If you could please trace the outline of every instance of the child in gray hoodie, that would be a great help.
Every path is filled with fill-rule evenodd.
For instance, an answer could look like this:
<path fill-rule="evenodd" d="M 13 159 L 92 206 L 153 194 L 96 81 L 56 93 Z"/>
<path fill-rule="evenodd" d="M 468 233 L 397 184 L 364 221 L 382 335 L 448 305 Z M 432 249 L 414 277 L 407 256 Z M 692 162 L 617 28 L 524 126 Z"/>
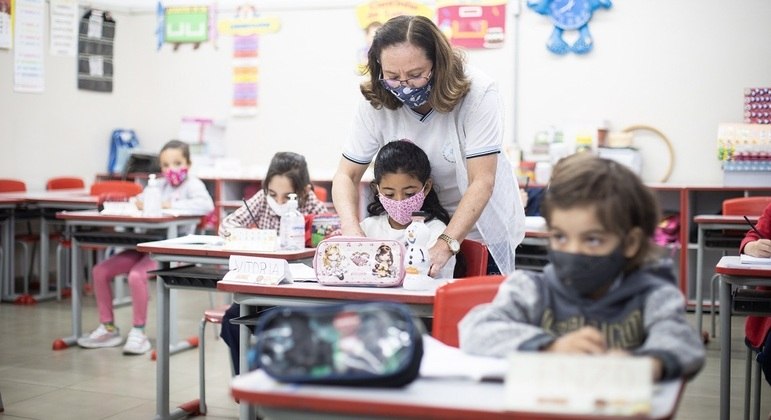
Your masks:
<path fill-rule="evenodd" d="M 616 162 L 583 153 L 563 159 L 556 166 L 541 208 L 550 230 L 549 263 L 542 273 L 517 270 L 502 283 L 493 302 L 475 307 L 459 324 L 460 347 L 465 352 L 479 355 L 503 357 L 514 351 L 541 351 L 591 354 L 618 353 L 652 358 L 654 380 L 694 376 L 704 364 L 705 350 L 698 334 L 685 320 L 685 301 L 675 283 L 671 262 L 657 258 L 651 239 L 659 219 L 658 207 L 652 193 L 632 171 Z"/>

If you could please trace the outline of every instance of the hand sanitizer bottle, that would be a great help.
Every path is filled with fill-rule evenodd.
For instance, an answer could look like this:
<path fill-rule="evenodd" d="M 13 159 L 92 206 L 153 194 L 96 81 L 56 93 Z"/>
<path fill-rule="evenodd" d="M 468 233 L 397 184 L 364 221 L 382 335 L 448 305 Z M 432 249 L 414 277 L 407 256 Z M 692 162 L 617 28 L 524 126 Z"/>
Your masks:
<path fill-rule="evenodd" d="M 147 217 L 157 217 L 161 216 L 161 195 L 160 180 L 156 179 L 155 174 L 150 174 L 148 180 L 148 181 L 143 193 L 143 215 Z"/>
<path fill-rule="evenodd" d="M 303 216 L 298 210 L 299 205 L 296 193 L 289 194 L 288 209 L 287 213 L 281 216 L 279 234 L 281 249 L 288 250 L 299 250 L 305 248 L 305 221 Z"/>

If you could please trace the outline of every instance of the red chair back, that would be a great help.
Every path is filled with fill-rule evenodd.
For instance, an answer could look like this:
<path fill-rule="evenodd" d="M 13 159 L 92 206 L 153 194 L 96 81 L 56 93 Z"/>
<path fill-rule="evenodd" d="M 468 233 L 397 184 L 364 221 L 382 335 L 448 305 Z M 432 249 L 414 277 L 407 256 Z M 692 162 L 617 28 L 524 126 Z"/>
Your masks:
<path fill-rule="evenodd" d="M 85 183 L 82 178 L 72 177 L 56 177 L 48 180 L 46 186 L 46 190 L 74 189 L 85 189 Z"/>
<path fill-rule="evenodd" d="M 26 192 L 26 185 L 23 181 L 12 179 L 0 179 L 0 193 L 11 192 Z"/>
<path fill-rule="evenodd" d="M 143 189 L 141 185 L 130 181 L 124 181 L 114 180 L 112 181 L 107 181 L 97 182 L 92 185 L 90 189 L 90 195 L 95 196 L 101 196 L 107 194 L 122 194 L 128 197 L 132 197 L 142 192 Z"/>
<path fill-rule="evenodd" d="M 328 192 L 326 188 L 319 186 L 313 186 L 313 191 L 316 196 L 322 203 L 327 202 L 328 194 Z"/>
<path fill-rule="evenodd" d="M 474 307 L 480 304 L 491 302 L 496 294 L 500 284 L 505 279 L 503 275 L 471 277 L 456 280 L 441 286 L 436 291 L 434 302 L 432 336 L 445 344 L 458 347 L 459 343 L 458 332 L 458 324 L 465 315 Z"/>
<path fill-rule="evenodd" d="M 723 200 L 723 215 L 735 215 L 760 216 L 768 205 L 771 205 L 771 196 L 756 196 L 752 197 L 742 197 Z"/>
<path fill-rule="evenodd" d="M 465 272 L 456 272 L 456 277 L 469 277 L 484 276 L 487 274 L 488 256 L 488 249 L 485 244 L 475 240 L 465 239 L 460 246 L 459 256 L 462 257 L 465 268 Z"/>

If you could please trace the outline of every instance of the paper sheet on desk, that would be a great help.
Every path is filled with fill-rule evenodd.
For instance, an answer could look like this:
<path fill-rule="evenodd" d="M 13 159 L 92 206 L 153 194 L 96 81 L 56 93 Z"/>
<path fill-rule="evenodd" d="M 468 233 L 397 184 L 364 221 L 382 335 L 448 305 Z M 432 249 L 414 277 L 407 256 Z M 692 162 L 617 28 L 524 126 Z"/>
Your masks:
<path fill-rule="evenodd" d="M 756 257 L 745 254 L 740 254 L 740 260 L 741 264 L 765 265 L 771 265 L 771 258 L 765 257 Z"/>
<path fill-rule="evenodd" d="M 220 237 L 216 235 L 191 235 L 193 234 L 189 235 L 168 239 L 164 242 L 185 245 L 207 245 L 220 246 L 224 244 L 224 240 Z"/>
<path fill-rule="evenodd" d="M 306 264 L 300 263 L 289 263 L 289 268 L 292 276 L 292 280 L 298 282 L 316 282 L 317 280 L 316 274 L 314 269 Z"/>
<path fill-rule="evenodd" d="M 476 356 L 464 353 L 458 348 L 447 345 L 428 335 L 423 335 L 424 353 L 420 369 L 420 376 L 424 377 L 447 378 L 467 378 L 478 381 L 487 380 L 503 381 L 508 365 L 507 359 Z"/>

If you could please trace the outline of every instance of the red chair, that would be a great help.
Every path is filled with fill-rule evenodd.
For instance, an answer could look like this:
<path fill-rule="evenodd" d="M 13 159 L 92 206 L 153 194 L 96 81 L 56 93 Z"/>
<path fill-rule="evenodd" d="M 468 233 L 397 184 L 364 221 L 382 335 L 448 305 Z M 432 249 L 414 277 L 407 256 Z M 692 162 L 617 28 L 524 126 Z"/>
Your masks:
<path fill-rule="evenodd" d="M 85 189 L 85 183 L 83 179 L 75 177 L 58 177 L 49 179 L 46 184 L 46 190 L 78 189 Z"/>
<path fill-rule="evenodd" d="M 483 276 L 487 275 L 487 270 L 489 255 L 488 249 L 485 244 L 474 240 L 466 239 L 460 244 L 459 256 L 454 277 L 457 278 Z"/>
<path fill-rule="evenodd" d="M 15 241 L 20 244 L 24 252 L 24 273 L 23 294 L 16 298 L 15 303 L 29 304 L 36 302 L 29 294 L 30 279 L 33 268 L 33 259 L 34 255 L 30 252 L 30 247 L 39 241 L 39 236 L 32 233 L 31 224 L 28 224 L 31 216 L 27 216 L 28 232 L 24 234 L 15 234 Z M 25 182 L 14 179 L 0 179 L 0 193 L 26 192 L 27 190 Z M 12 296 L 15 295 L 15 273 L 11 273 L 10 286 L 8 294 Z"/>
<path fill-rule="evenodd" d="M 459 347 L 458 324 L 461 320 L 471 309 L 479 304 L 491 302 L 505 277 L 501 275 L 470 277 L 455 280 L 443 285 L 436 290 L 434 302 L 432 336 L 441 342 L 455 347 Z"/>
<path fill-rule="evenodd" d="M 313 186 L 313 191 L 317 198 L 323 203 L 327 202 L 328 195 L 328 191 L 326 188 L 319 186 Z"/>
<path fill-rule="evenodd" d="M 64 293 L 64 279 L 69 271 L 68 263 L 70 258 L 59 258 L 59 253 L 65 249 L 69 249 L 69 239 L 67 239 L 59 233 L 52 234 L 51 240 L 58 239 L 59 243 L 57 246 L 57 295 L 57 300 L 61 300 Z M 85 189 L 85 182 L 82 178 L 76 177 L 57 177 L 48 179 L 46 186 L 46 191 L 73 189 Z"/>
<path fill-rule="evenodd" d="M 134 182 L 116 180 L 104 181 L 93 183 L 90 190 L 90 195 L 100 197 L 100 203 L 108 199 L 113 199 L 120 198 L 127 199 L 137 195 L 142 192 L 143 188 L 141 185 Z"/>

